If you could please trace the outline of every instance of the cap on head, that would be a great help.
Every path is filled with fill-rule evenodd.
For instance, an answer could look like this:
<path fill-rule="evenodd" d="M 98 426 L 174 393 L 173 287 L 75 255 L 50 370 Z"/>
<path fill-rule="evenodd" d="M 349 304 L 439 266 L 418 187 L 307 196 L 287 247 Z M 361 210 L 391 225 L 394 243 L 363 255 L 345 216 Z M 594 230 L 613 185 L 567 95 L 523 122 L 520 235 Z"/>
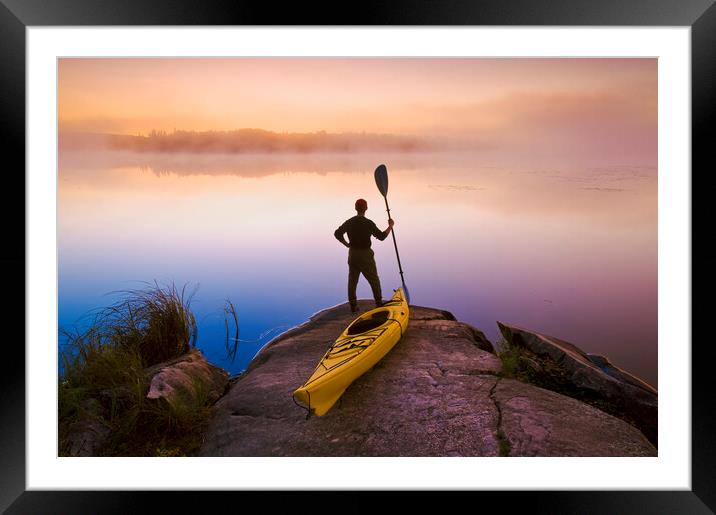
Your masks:
<path fill-rule="evenodd" d="M 368 209 L 367 201 L 363 199 L 358 199 L 355 203 L 355 207 L 356 211 L 363 212 L 364 212 Z"/>

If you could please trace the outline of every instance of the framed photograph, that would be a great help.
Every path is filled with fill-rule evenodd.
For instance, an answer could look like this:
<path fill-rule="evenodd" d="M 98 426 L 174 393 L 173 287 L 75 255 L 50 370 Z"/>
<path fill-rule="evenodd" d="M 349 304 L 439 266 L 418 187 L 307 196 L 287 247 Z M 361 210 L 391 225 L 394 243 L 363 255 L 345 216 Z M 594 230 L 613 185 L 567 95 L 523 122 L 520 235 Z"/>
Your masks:
<path fill-rule="evenodd" d="M 371 491 L 464 491 L 487 497 L 518 499 L 540 513 L 686 512 L 712 513 L 716 502 L 710 484 L 716 472 L 707 367 L 714 351 L 694 335 L 692 293 L 710 287 L 712 279 L 692 285 L 692 223 L 709 215 L 694 208 L 694 168 L 705 168 L 714 101 L 716 10 L 712 1 L 554 2 L 485 2 L 439 6 L 404 3 L 367 7 L 350 17 L 333 10 L 271 9 L 223 2 L 162 4 L 1 0 L 4 138 L 25 178 L 15 174 L 25 207 L 6 203 L 7 218 L 24 208 L 24 233 L 14 226 L 4 260 L 12 286 L 24 272 L 24 349 L 9 346 L 0 447 L 4 462 L 0 504 L 8 513 L 125 511 L 140 496 L 155 496 L 186 512 L 186 490 L 209 501 L 256 491 L 343 491 L 357 510 Z M 291 501 L 268 494 L 277 507 Z"/>

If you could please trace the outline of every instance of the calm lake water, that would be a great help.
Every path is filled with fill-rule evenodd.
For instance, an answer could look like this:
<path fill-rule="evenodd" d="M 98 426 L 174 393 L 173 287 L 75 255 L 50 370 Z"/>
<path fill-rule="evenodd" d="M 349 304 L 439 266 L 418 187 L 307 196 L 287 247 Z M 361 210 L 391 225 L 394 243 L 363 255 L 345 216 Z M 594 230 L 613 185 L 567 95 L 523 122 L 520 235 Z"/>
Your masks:
<path fill-rule="evenodd" d="M 615 363 L 657 386 L 657 169 L 644 163 L 520 162 L 519 157 L 507 159 L 468 153 L 381 155 L 362 154 L 249 156 L 116 153 L 64 151 L 60 153 L 58 227 L 59 251 L 59 326 L 82 326 L 89 310 L 115 302 L 111 291 L 142 287 L 141 281 L 199 285 L 191 305 L 199 323 L 198 346 L 211 362 L 239 374 L 259 349 L 279 333 L 303 321 L 317 311 L 346 301 L 347 250 L 333 238 L 334 229 L 353 214 L 353 203 L 359 196 L 369 201 L 367 215 L 382 229 L 387 226 L 385 207 L 372 175 L 377 164 L 386 163 L 390 179 L 389 199 L 401 260 L 414 304 L 445 309 L 483 331 L 492 342 L 498 339 L 497 319 L 570 341 L 587 352 L 606 355 Z M 385 297 L 401 283 L 391 239 L 373 243 Z M 235 361 L 225 359 L 223 300 L 230 299 L 237 309 L 242 340 Z M 372 298 L 367 284 L 362 277 L 358 289 L 359 298 Z"/>

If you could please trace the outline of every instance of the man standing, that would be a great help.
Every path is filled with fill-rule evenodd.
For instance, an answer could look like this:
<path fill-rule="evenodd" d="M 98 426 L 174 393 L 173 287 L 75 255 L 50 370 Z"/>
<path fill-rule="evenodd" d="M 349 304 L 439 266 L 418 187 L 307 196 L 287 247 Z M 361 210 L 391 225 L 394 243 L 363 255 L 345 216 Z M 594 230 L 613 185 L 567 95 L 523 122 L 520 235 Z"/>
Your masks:
<path fill-rule="evenodd" d="M 371 286 L 376 306 L 380 307 L 382 303 L 382 293 L 373 251 L 371 247 L 371 235 L 383 242 L 389 234 L 394 224 L 393 220 L 389 218 L 389 227 L 384 231 L 380 231 L 373 221 L 364 216 L 368 206 L 366 200 L 358 199 L 355 203 L 357 215 L 345 221 L 334 233 L 336 239 L 349 248 L 348 259 L 349 270 L 348 281 L 348 298 L 351 309 L 354 313 L 358 311 L 356 293 L 359 276 L 362 273 Z M 344 237 L 346 233 L 348 234 L 348 243 Z"/>

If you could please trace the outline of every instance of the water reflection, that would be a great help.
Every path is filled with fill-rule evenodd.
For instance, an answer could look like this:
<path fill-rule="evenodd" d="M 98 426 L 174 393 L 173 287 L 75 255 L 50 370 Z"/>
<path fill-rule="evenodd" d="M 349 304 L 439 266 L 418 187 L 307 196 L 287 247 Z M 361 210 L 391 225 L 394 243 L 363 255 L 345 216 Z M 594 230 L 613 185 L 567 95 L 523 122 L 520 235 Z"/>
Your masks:
<path fill-rule="evenodd" d="M 333 230 L 353 213 L 352 204 L 358 196 L 369 200 L 368 216 L 383 228 L 386 224 L 383 201 L 373 182 L 373 170 L 378 163 L 387 163 L 390 175 L 390 201 L 406 279 L 415 304 L 444 308 L 484 331 L 493 342 L 498 336 L 496 320 L 517 324 L 574 342 L 588 352 L 606 354 L 615 362 L 657 385 L 657 175 L 655 167 L 618 163 L 537 163 L 485 153 L 335 154 L 240 156 L 224 155 L 202 156 L 66 151 L 60 153 L 58 234 L 59 240 L 59 324 L 70 325 L 91 308 L 108 304 L 105 292 L 131 287 L 133 281 L 159 280 L 200 285 L 193 304 L 199 324 L 199 345 L 211 360 L 235 373 L 241 371 L 257 350 L 277 333 L 303 321 L 315 311 L 346 301 L 346 250 L 333 239 Z M 228 297 L 236 304 L 243 343 L 233 364 L 224 359 L 223 304 Z M 385 292 L 400 284 L 392 243 L 374 243 L 379 271 Z M 361 280 L 358 296 L 371 297 L 367 284 Z"/>

